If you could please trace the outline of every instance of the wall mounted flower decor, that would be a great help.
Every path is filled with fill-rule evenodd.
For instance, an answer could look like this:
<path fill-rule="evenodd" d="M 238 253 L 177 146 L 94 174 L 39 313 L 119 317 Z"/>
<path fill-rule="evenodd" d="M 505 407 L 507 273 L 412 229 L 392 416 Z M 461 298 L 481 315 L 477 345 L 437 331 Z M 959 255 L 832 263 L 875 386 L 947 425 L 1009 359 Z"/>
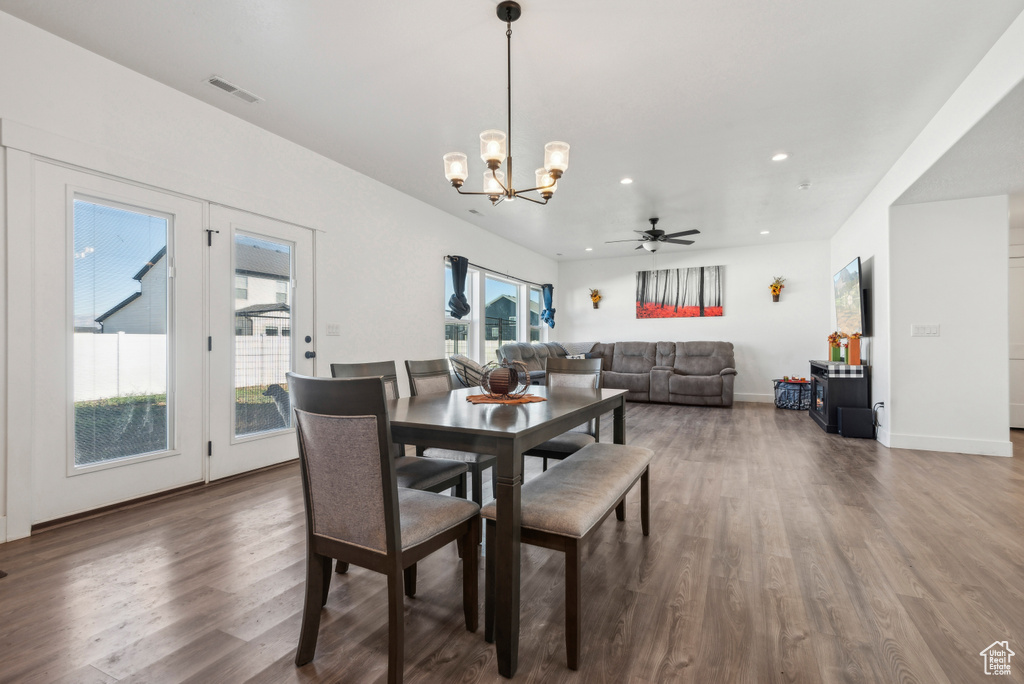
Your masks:
<path fill-rule="evenodd" d="M 598 305 L 602 298 L 597 289 L 590 289 L 590 298 L 592 302 L 594 309 L 599 309 Z"/>
<path fill-rule="evenodd" d="M 780 276 L 776 276 L 770 286 L 770 290 L 773 298 L 773 302 L 779 302 L 781 291 L 784 287 L 785 278 Z"/>

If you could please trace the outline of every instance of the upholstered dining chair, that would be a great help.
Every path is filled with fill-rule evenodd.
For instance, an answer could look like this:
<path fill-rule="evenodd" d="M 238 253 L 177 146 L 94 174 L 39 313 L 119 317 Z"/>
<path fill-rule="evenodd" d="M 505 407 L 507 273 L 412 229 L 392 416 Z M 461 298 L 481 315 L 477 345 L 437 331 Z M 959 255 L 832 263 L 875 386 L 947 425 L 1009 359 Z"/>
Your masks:
<path fill-rule="evenodd" d="M 463 549 L 463 608 L 467 631 L 475 632 L 478 625 L 478 546 L 480 535 L 479 505 L 463 499 L 398 487 L 391 442 L 384 383 L 380 377 L 349 379 L 315 378 L 288 373 L 288 378 L 295 418 L 307 528 L 307 568 L 304 610 L 295 662 L 298 667 L 311 661 L 315 653 L 322 609 L 328 598 L 331 558 L 387 575 L 389 628 L 388 682 L 402 682 L 404 671 L 404 594 L 411 596 L 409 579 L 415 582 L 416 562 L 455 540 Z"/>
<path fill-rule="evenodd" d="M 602 359 L 571 359 L 556 357 L 548 357 L 545 369 L 546 385 L 549 391 L 561 388 L 581 388 L 600 389 L 602 385 L 601 371 Z M 549 459 L 560 460 L 564 459 L 588 445 L 597 442 L 599 438 L 599 420 L 594 419 L 547 441 L 524 453 L 524 456 L 534 456 L 543 458 L 543 469 L 547 471 Z"/>
<path fill-rule="evenodd" d="M 468 470 L 467 464 L 460 459 L 449 460 L 437 458 L 427 459 L 406 456 L 402 445 L 393 445 L 398 486 L 434 492 L 442 492 L 454 487 L 457 497 L 466 498 L 466 474 Z M 399 397 L 396 365 L 394 361 L 384 361 L 365 363 L 331 363 L 332 378 L 351 378 L 382 377 L 386 399 L 393 400 Z"/>
<path fill-rule="evenodd" d="M 416 361 L 407 360 L 406 365 L 412 396 L 445 392 L 453 390 L 448 361 L 444 359 Z M 463 461 L 468 465 L 472 483 L 472 500 L 482 506 L 482 472 L 495 464 L 497 456 L 437 448 L 428 448 L 424 450 L 417 449 L 418 454 L 431 459 L 446 459 Z M 494 496 L 494 479 L 492 471 L 491 488 L 492 499 Z"/>

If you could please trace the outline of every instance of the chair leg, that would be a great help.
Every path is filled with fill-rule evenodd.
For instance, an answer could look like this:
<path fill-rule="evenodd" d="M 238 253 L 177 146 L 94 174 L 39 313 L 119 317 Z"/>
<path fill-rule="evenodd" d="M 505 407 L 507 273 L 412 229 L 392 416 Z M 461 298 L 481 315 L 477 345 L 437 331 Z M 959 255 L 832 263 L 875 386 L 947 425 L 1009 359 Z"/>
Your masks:
<path fill-rule="evenodd" d="M 332 574 L 332 559 L 326 556 L 322 565 L 322 596 L 321 607 L 326 605 L 328 598 Z"/>
<path fill-rule="evenodd" d="M 467 631 L 476 632 L 478 627 L 478 591 L 478 569 L 481 522 L 480 516 L 476 514 L 470 521 L 465 544 L 467 551 L 463 559 L 463 590 L 465 621 Z"/>
<path fill-rule="evenodd" d="M 548 468 L 548 459 L 547 457 L 543 457 L 543 471 L 546 471 Z"/>
<path fill-rule="evenodd" d="M 482 470 L 478 464 L 471 464 L 470 466 L 472 473 L 472 500 L 476 503 L 481 506 L 483 505 L 482 496 Z"/>
<path fill-rule="evenodd" d="M 649 536 L 650 530 L 650 494 L 649 465 L 644 471 L 641 477 L 641 516 L 642 532 L 644 536 Z"/>
<path fill-rule="evenodd" d="M 581 630 L 581 559 L 580 546 L 577 539 L 567 539 L 565 551 L 566 572 L 565 583 L 566 617 L 565 629 L 566 633 L 566 647 L 568 667 L 573 670 L 578 670 Z"/>
<path fill-rule="evenodd" d="M 617 505 L 615 510 L 616 514 L 616 519 L 619 521 L 625 521 L 625 494 Z"/>
<path fill-rule="evenodd" d="M 494 643 L 495 618 L 495 563 L 494 559 L 495 547 L 494 539 L 496 534 L 496 525 L 495 521 L 487 519 L 486 524 L 485 557 L 485 642 Z"/>
<path fill-rule="evenodd" d="M 460 478 L 454 488 L 456 497 L 464 499 L 466 498 L 467 480 L 466 474 L 464 471 L 460 476 Z"/>
<path fill-rule="evenodd" d="M 346 574 L 349 570 L 349 563 L 338 560 L 336 566 L 336 574 Z"/>
<path fill-rule="evenodd" d="M 388 572 L 389 643 L 388 656 L 388 684 L 401 684 L 404 676 L 404 623 L 403 572 L 397 565 Z"/>
<path fill-rule="evenodd" d="M 404 575 L 405 595 L 411 598 L 415 598 L 416 590 L 417 568 L 417 564 L 414 563 L 410 566 L 405 568 L 403 572 Z"/>
<path fill-rule="evenodd" d="M 306 588 L 303 614 L 298 646 L 295 659 L 296 666 L 301 666 L 310 662 L 314 658 L 319 629 L 323 597 L 323 588 L 324 566 L 329 566 L 329 559 L 308 549 L 307 554 L 307 565 Z"/>

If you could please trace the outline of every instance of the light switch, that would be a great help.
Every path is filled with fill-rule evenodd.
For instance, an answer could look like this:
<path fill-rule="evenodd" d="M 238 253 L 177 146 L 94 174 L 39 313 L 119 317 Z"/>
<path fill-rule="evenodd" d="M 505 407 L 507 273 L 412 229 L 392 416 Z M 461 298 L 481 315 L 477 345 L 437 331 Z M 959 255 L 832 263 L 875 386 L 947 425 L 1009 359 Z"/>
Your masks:
<path fill-rule="evenodd" d="M 940 324 L 912 324 L 912 337 L 940 337 Z"/>
<path fill-rule="evenodd" d="M 328 323 L 326 327 L 326 336 L 340 336 L 340 323 Z"/>

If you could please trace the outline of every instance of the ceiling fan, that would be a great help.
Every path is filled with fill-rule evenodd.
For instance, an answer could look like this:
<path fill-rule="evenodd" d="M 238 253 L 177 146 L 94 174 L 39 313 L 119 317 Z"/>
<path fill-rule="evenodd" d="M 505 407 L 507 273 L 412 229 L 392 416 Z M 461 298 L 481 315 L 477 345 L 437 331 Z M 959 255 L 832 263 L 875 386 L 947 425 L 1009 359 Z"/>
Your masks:
<path fill-rule="evenodd" d="M 658 217 L 649 218 L 652 228 L 644 231 L 636 230 L 635 232 L 641 233 L 641 238 L 626 240 L 606 241 L 606 244 L 622 242 L 638 242 L 642 243 L 635 249 L 645 249 L 653 253 L 659 249 L 661 243 L 678 244 L 688 245 L 695 244 L 693 240 L 676 239 L 684 236 L 695 235 L 701 233 L 698 229 L 694 229 L 668 234 L 664 231 L 657 228 Z"/>

